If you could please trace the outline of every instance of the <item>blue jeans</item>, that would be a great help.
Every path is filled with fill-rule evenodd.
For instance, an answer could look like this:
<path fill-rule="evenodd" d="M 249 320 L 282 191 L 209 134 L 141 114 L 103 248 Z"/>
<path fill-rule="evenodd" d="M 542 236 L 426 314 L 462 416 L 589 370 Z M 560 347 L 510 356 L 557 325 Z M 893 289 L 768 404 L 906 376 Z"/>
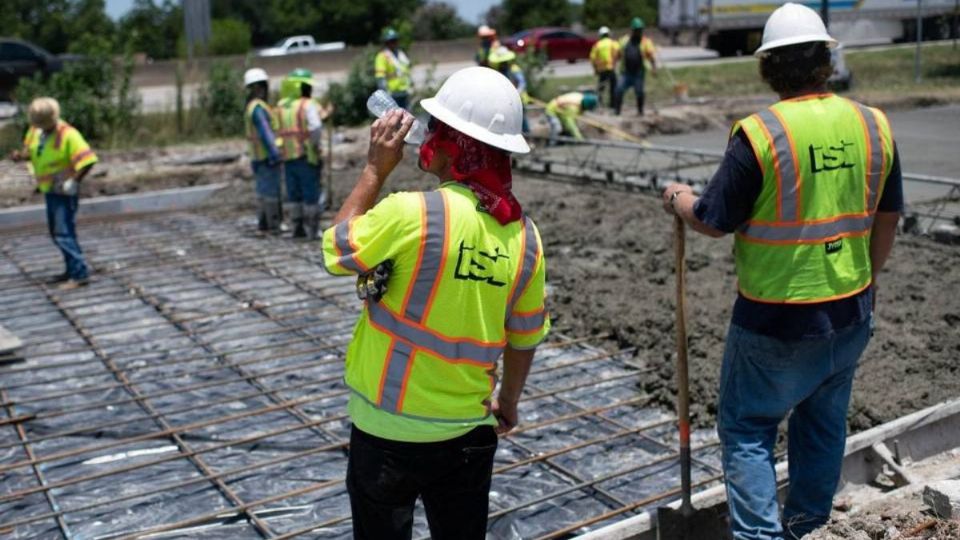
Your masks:
<path fill-rule="evenodd" d="M 827 521 L 839 478 L 846 438 L 846 417 L 854 374 L 858 360 L 870 340 L 870 322 L 864 321 L 829 338 L 784 342 L 731 325 L 728 334 L 721 373 L 718 420 L 732 532 L 736 540 L 766 540 L 801 537 Z M 778 509 L 773 453 L 779 422 L 792 410 L 788 426 L 788 449 L 790 484 L 781 522 Z"/>
<path fill-rule="evenodd" d="M 280 164 L 270 165 L 267 160 L 260 160 L 251 162 L 254 175 L 256 194 L 260 197 L 280 200 L 281 196 L 281 168 Z"/>
<path fill-rule="evenodd" d="M 88 277 L 88 270 L 83 257 L 82 251 L 77 239 L 75 220 L 79 202 L 79 197 L 47 193 L 45 195 L 47 219 L 49 233 L 55 245 L 61 250 L 65 263 L 67 276 L 71 279 L 80 280 Z"/>
<path fill-rule="evenodd" d="M 614 103 L 614 107 L 616 114 L 620 114 L 625 93 L 629 88 L 633 88 L 637 102 L 638 114 L 643 115 L 645 96 L 644 92 L 645 74 L 645 70 L 640 70 L 637 74 L 631 74 L 626 72 L 622 72 L 617 83 Z"/>
<path fill-rule="evenodd" d="M 316 165 L 311 165 L 306 158 L 285 161 L 285 169 L 287 193 L 287 201 L 293 203 L 301 203 L 305 205 L 317 205 L 320 199 L 321 186 L 319 178 L 322 166 Z"/>

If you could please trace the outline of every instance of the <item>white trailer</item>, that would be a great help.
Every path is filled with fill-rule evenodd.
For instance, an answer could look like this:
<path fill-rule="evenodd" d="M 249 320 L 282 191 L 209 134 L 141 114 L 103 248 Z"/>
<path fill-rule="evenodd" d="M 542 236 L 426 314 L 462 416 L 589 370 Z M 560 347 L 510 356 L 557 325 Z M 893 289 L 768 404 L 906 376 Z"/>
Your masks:
<path fill-rule="evenodd" d="M 769 14 L 784 2 L 776 0 L 659 0 L 659 28 L 671 34 L 684 30 L 694 30 L 707 33 L 707 46 L 725 56 L 750 53 L 759 46 L 763 25 Z M 918 0 L 829 0 L 828 13 L 830 33 L 846 44 L 881 43 L 915 39 Z M 940 39 L 949 37 L 952 25 L 956 25 L 954 16 L 958 0 L 922 0 L 924 39 Z M 799 1 L 820 13 L 823 8 L 820 0 Z"/>

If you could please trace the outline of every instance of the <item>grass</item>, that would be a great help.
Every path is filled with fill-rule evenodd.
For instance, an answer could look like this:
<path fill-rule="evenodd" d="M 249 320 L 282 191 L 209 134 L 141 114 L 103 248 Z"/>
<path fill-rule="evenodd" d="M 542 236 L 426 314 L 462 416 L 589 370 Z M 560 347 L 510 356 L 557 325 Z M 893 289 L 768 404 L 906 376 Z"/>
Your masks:
<path fill-rule="evenodd" d="M 954 50 L 952 44 L 926 44 L 922 50 L 922 79 L 920 83 L 914 83 L 914 49 L 909 47 L 870 51 L 847 52 L 845 56 L 847 66 L 853 73 L 853 88 L 850 95 L 870 101 L 923 96 L 938 97 L 953 101 L 960 101 L 960 51 Z M 690 96 L 730 97 L 770 93 L 769 87 L 760 79 L 756 59 L 750 58 L 701 66 L 670 68 L 674 80 L 688 84 Z M 544 87 L 543 96 L 554 96 L 563 92 L 585 87 L 595 88 L 595 78 L 591 76 L 549 78 Z M 672 85 L 668 74 L 661 71 L 656 77 L 647 76 L 646 87 L 648 98 L 654 101 L 672 100 Z"/>

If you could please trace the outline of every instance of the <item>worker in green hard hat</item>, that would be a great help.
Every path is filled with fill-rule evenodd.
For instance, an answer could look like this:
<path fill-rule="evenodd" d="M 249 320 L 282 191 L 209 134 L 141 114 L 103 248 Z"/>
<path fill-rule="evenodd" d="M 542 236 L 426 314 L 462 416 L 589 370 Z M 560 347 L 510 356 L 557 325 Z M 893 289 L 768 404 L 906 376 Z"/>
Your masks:
<path fill-rule="evenodd" d="M 392 28 L 386 28 L 382 36 L 384 47 L 376 56 L 374 62 L 374 72 L 378 88 L 387 91 L 401 108 L 407 109 L 412 84 L 411 75 L 411 62 L 405 53 L 399 46 L 399 34 Z"/>
<path fill-rule="evenodd" d="M 639 17 L 634 17 L 631 22 L 631 33 L 620 40 L 620 74 L 615 95 L 614 109 L 616 114 L 620 115 L 624 94 L 627 89 L 633 87 L 636 98 L 638 115 L 643 116 L 645 98 L 644 85 L 645 73 L 648 69 L 655 74 L 657 67 L 656 56 L 656 49 L 652 41 L 643 35 L 643 30 L 645 26 L 643 19 Z"/>

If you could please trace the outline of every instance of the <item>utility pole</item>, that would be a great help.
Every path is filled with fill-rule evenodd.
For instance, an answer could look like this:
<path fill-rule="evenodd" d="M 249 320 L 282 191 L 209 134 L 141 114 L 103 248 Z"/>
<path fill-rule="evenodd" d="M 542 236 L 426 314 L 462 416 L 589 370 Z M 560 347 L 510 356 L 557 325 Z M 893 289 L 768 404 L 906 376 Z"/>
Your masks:
<path fill-rule="evenodd" d="M 916 34 L 916 40 L 915 63 L 914 69 L 915 79 L 915 83 L 919 83 L 921 80 L 921 46 L 923 34 L 922 0 L 917 0 Z"/>

